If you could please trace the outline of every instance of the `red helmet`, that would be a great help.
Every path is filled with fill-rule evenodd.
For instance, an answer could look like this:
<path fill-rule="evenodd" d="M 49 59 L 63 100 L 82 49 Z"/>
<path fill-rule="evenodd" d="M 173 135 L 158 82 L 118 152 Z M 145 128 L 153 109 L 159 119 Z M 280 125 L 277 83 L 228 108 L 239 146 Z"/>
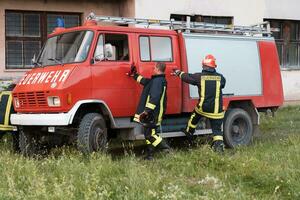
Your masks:
<path fill-rule="evenodd" d="M 216 60 L 214 56 L 210 54 L 208 54 L 202 61 L 202 65 L 205 66 L 212 68 L 216 68 L 217 67 L 216 62 Z"/>

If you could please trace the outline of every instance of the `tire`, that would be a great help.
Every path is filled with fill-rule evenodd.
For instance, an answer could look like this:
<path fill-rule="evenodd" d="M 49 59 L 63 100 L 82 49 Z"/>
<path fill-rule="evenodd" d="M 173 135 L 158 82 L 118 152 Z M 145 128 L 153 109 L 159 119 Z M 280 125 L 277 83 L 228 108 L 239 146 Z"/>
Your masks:
<path fill-rule="evenodd" d="M 13 151 L 16 153 L 20 153 L 19 138 L 19 131 L 14 132 L 10 133 L 12 134 L 12 143 Z"/>
<path fill-rule="evenodd" d="M 25 156 L 33 156 L 39 154 L 40 150 L 39 138 L 36 134 L 32 133 L 29 132 L 31 131 L 25 130 L 20 130 L 19 133 L 19 146 L 21 154 Z"/>
<path fill-rule="evenodd" d="M 245 110 L 239 108 L 235 108 L 227 111 L 225 116 L 224 129 L 224 141 L 227 147 L 232 148 L 243 145 L 248 145 L 251 143 L 253 135 L 253 123 L 250 116 Z"/>
<path fill-rule="evenodd" d="M 78 139 L 77 142 L 78 148 L 82 153 L 87 154 L 94 152 L 101 151 L 106 151 L 107 147 L 107 133 L 106 124 L 104 119 L 101 114 L 95 113 L 89 113 L 84 116 L 79 125 L 78 135 Z"/>

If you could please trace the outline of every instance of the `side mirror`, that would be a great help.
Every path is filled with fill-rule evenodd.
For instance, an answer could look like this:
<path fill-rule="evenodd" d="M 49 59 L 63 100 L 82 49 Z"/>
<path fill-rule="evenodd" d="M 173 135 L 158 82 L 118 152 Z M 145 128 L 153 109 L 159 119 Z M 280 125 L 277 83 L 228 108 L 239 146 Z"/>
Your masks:
<path fill-rule="evenodd" d="M 40 62 L 39 64 L 36 59 L 36 55 L 34 54 L 33 58 L 31 60 L 31 64 L 35 67 L 41 67 L 42 66 Z"/>
<path fill-rule="evenodd" d="M 101 61 L 105 60 L 109 60 L 112 59 L 114 54 L 113 53 L 113 46 L 110 43 L 106 44 L 104 46 L 104 53 L 100 52 L 102 53 L 98 52 L 99 54 L 94 56 L 91 61 L 92 63 L 93 64 L 94 64 Z"/>
<path fill-rule="evenodd" d="M 104 60 L 104 57 L 102 53 L 98 55 L 97 55 L 92 58 L 91 63 L 94 64 L 103 60 Z"/>
<path fill-rule="evenodd" d="M 31 64 L 34 65 L 36 62 L 36 55 L 34 54 L 31 60 Z"/>
<path fill-rule="evenodd" d="M 95 61 L 102 61 L 104 59 L 103 54 L 99 54 L 101 55 L 96 55 L 94 58 Z"/>

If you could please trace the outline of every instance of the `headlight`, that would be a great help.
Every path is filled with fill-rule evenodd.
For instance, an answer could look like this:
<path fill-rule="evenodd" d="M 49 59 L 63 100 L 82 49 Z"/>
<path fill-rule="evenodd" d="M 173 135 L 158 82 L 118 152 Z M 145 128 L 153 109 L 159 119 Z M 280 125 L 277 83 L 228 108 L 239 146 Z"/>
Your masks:
<path fill-rule="evenodd" d="M 14 98 L 15 107 L 18 108 L 20 107 L 20 103 L 18 98 Z"/>
<path fill-rule="evenodd" d="M 47 100 L 48 100 L 48 106 L 53 107 L 57 107 L 61 105 L 60 100 L 60 98 L 56 96 L 49 96 Z"/>

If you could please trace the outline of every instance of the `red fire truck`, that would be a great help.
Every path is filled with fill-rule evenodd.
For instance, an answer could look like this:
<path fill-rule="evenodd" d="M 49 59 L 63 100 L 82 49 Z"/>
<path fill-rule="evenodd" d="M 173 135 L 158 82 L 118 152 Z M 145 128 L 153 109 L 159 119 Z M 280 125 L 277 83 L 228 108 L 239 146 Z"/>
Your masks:
<path fill-rule="evenodd" d="M 196 88 L 183 83 L 178 79 L 171 75 L 172 69 L 177 68 L 190 73 L 201 71 L 201 60 L 207 54 L 212 54 L 217 58 L 218 70 L 228 79 L 224 91 L 224 108 L 226 112 L 223 126 L 225 143 L 229 147 L 249 144 L 259 124 L 259 112 L 270 109 L 273 111 L 283 104 L 283 94 L 279 63 L 275 42 L 271 35 L 270 28 L 267 23 L 251 26 L 233 26 L 185 21 L 154 20 L 130 18 L 96 16 L 91 14 L 83 26 L 72 28 L 58 28 L 49 37 L 42 50 L 34 63 L 35 67 L 24 76 L 13 91 L 13 104 L 17 113 L 11 115 L 11 122 L 20 132 L 20 144 L 21 152 L 26 155 L 37 153 L 42 147 L 76 142 L 80 151 L 87 153 L 105 149 L 107 145 L 108 138 L 114 135 L 126 140 L 134 140 L 143 139 L 142 129 L 140 125 L 132 121 L 142 88 L 126 74 L 130 69 L 132 64 L 136 65 L 139 73 L 150 78 L 154 64 L 158 61 L 166 62 L 166 76 L 168 83 L 168 92 L 167 111 L 161 127 L 161 137 L 174 137 L 185 136 L 180 130 L 187 124 L 189 114 L 197 103 L 198 94 Z M 211 134 L 211 130 L 208 121 L 204 120 L 199 123 L 195 135 Z M 97 22 L 106 22 L 122 24 L 135 24 L 135 27 L 109 26 L 97 25 Z M 158 25 L 168 27 L 169 30 L 151 28 Z"/>

